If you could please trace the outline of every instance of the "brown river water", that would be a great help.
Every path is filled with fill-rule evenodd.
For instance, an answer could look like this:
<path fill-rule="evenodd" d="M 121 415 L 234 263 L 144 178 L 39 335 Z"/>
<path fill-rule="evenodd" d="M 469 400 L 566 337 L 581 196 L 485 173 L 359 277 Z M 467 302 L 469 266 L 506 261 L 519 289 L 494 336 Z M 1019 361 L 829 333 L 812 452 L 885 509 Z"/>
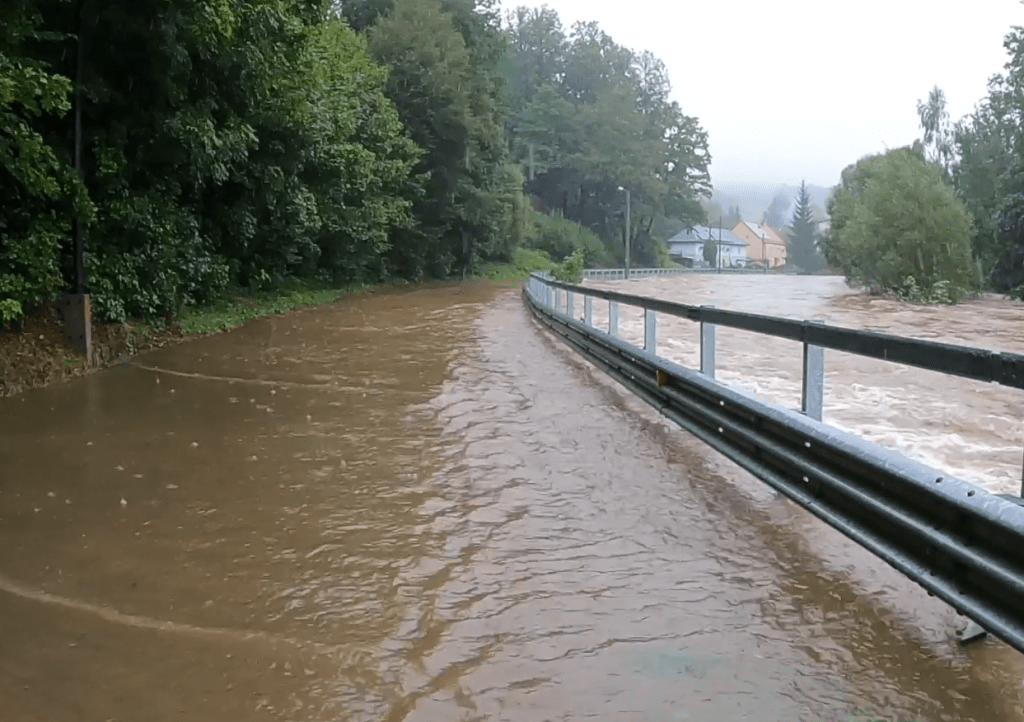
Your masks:
<path fill-rule="evenodd" d="M 253 322 L 232 332 L 154 352 L 100 373 L 0 400 L 0 721 L 413 720 L 796 722 L 999 722 L 1024 719 L 1024 657 L 993 639 L 959 648 L 952 637 L 958 618 L 949 608 L 719 455 L 667 423 L 541 330 L 530 318 L 516 289 L 469 284 L 362 296 Z M 991 488 L 1012 487 L 1021 459 L 1021 398 L 1008 391 L 827 353 L 826 420 L 972 475 Z M 633 292 L 1019 351 L 1024 305 L 985 299 L 956 308 L 924 309 L 852 295 L 838 279 L 764 276 L 692 276 L 615 283 Z M 720 329 L 719 377 L 786 404 L 799 404 L 800 349 L 742 338 Z M 695 363 L 696 329 L 662 318 L 658 342 L 667 355 Z M 624 315 L 626 334 L 640 326 Z"/>

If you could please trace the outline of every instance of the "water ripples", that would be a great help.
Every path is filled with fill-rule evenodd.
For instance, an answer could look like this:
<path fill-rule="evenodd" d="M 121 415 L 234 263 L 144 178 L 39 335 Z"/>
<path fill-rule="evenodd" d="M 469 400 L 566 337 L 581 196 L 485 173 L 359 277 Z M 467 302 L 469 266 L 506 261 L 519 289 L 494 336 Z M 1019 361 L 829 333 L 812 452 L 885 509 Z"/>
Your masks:
<path fill-rule="evenodd" d="M 127 366 L 39 393 L 0 434 L 6 476 L 0 480 L 0 632 L 10 653 L 0 658 L 0 697 L 16 719 L 113 718 L 334 721 L 505 720 L 760 720 L 780 722 L 856 719 L 855 710 L 869 710 L 881 718 L 999 722 L 1021 718 L 1020 656 L 993 642 L 962 653 L 950 639 L 954 617 L 947 608 L 630 397 L 531 322 L 516 292 L 466 286 L 363 297 L 262 322 L 148 356 L 143 368 Z M 680 333 L 677 351 L 692 354 L 693 344 Z M 775 391 L 792 394 L 793 376 Z M 805 288 L 793 304 L 815 297 Z"/>

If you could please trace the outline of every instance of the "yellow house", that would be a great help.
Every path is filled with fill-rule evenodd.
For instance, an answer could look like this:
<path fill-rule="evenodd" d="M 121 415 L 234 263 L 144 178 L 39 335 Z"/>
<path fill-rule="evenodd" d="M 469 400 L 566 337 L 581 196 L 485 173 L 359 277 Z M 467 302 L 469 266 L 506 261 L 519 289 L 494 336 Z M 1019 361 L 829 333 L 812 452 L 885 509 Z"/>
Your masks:
<path fill-rule="evenodd" d="M 767 260 L 769 267 L 785 266 L 787 259 L 787 244 L 778 231 L 767 225 L 750 222 L 741 222 L 733 229 L 733 233 L 747 243 L 747 258 L 756 261 L 762 261 Z"/>

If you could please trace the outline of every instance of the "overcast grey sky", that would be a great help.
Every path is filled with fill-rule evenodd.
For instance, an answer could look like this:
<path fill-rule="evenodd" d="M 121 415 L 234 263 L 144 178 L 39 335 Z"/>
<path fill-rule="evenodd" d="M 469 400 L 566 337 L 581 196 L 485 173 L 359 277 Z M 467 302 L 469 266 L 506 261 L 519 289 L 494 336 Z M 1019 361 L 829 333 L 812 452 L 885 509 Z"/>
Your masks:
<path fill-rule="evenodd" d="M 910 143 L 920 135 L 915 105 L 936 83 L 945 91 L 954 120 L 967 113 L 985 96 L 988 77 L 1001 70 L 1007 59 L 1002 40 L 1012 25 L 1024 25 L 1024 6 L 1017 0 L 982 0 L 943 3 L 939 0 L 863 0 L 841 3 L 818 0 L 792 0 L 782 3 L 759 0 L 716 0 L 672 2 L 665 0 L 550 0 L 546 3 L 503 0 L 504 7 L 548 5 L 558 11 L 567 33 L 575 21 L 594 20 L 618 43 L 637 51 L 650 50 L 667 65 L 673 85 L 673 96 L 688 114 L 697 116 L 709 134 L 713 182 L 812 183 L 825 186 L 835 185 L 843 168 L 863 155 Z"/>

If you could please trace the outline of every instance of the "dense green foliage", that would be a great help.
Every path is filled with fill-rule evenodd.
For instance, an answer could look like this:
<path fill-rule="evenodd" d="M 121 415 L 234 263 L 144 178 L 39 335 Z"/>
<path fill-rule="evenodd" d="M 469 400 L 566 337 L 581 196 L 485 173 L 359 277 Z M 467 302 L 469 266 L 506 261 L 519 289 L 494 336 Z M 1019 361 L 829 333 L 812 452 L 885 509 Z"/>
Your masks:
<path fill-rule="evenodd" d="M 841 185 L 836 189 L 830 201 L 831 229 L 821 241 L 821 249 L 830 264 L 843 272 L 850 281 L 876 291 L 889 290 L 920 300 L 940 295 L 953 301 L 972 285 L 973 275 L 969 234 L 971 219 L 963 204 L 943 180 L 940 169 L 912 149 L 901 148 L 880 155 L 868 156 L 843 172 Z"/>
<path fill-rule="evenodd" d="M 975 258 L 982 276 L 995 290 L 1012 293 L 1019 298 L 1024 298 L 1024 166 L 1024 28 L 1016 27 L 1005 38 L 1004 46 L 1009 54 L 1005 72 L 992 78 L 989 83 L 989 95 L 972 113 L 954 125 L 949 165 L 954 186 L 974 217 L 972 237 Z"/>
<path fill-rule="evenodd" d="M 67 38 L 55 33 L 41 31 L 43 19 L 33 0 L 6 0 L 0 7 L 0 205 L 0 321 L 12 320 L 22 314 L 23 304 L 37 302 L 52 296 L 63 284 L 59 262 L 59 250 L 71 230 L 69 210 L 74 209 L 87 216 L 91 210 L 76 176 L 70 170 L 70 156 L 47 140 L 45 129 L 50 123 L 65 118 L 70 107 L 71 81 L 56 72 L 43 60 L 30 54 L 35 46 L 67 44 Z"/>
<path fill-rule="evenodd" d="M 70 3 L 26 0 L 21 8 L 4 8 L 54 32 L 32 45 L 33 57 L 8 59 L 23 46 L 5 36 L 0 51 L 0 94 L 6 106 L 0 138 L 32 175 L 5 166 L 1 179 L 0 226 L 5 256 L 0 257 L 0 298 L 9 309 L 51 296 L 73 280 L 69 230 L 77 208 L 87 226 L 87 282 L 98 316 L 118 320 L 130 315 L 156 316 L 211 299 L 231 283 L 258 289 L 278 284 L 288 276 L 323 277 L 339 282 L 379 277 L 387 270 L 380 257 L 394 230 L 411 226 L 410 199 L 418 189 L 409 172 L 419 155 L 384 92 L 387 76 L 367 55 L 364 40 L 328 12 L 329 5 L 281 0 L 172 0 L 168 3 L 86 2 L 79 18 Z M 79 52 L 68 36 L 81 32 L 84 45 L 82 78 L 83 172 L 80 181 L 70 167 L 74 144 L 67 99 Z M 27 62 L 34 71 L 31 88 L 16 91 Z M 23 100 L 40 94 L 37 108 Z"/>
<path fill-rule="evenodd" d="M 814 273 L 822 268 L 824 262 L 817 248 L 816 225 L 810 195 L 804 182 L 802 182 L 796 200 L 796 205 L 790 224 L 791 230 L 787 261 L 787 265 L 795 266 L 805 273 Z"/>
<path fill-rule="evenodd" d="M 582 250 L 577 249 L 559 265 L 554 268 L 552 272 L 553 276 L 558 280 L 564 282 L 577 284 L 583 281 L 584 259 Z"/>
<path fill-rule="evenodd" d="M 602 267 L 614 265 L 614 257 L 607 247 L 596 234 L 577 223 L 565 219 L 557 214 L 546 214 L 536 211 L 531 208 L 527 217 L 527 225 L 524 238 L 524 246 L 545 251 L 552 258 L 566 258 L 579 250 L 587 267 Z"/>
<path fill-rule="evenodd" d="M 518 248 L 529 248 L 594 266 L 621 262 L 623 187 L 632 189 L 634 264 L 662 261 L 656 235 L 666 219 L 700 219 L 698 197 L 708 190 L 706 135 L 668 96 L 668 79 L 659 60 L 618 47 L 594 25 L 580 26 L 567 38 L 552 11 L 519 9 L 504 28 L 494 0 L 145 0 L 8 0 L 0 4 L 0 322 L 16 319 L 30 306 L 76 286 L 73 229 L 80 222 L 86 242 L 86 284 L 101 319 L 170 316 L 189 306 L 213 303 L 231 287 L 259 294 L 298 278 L 335 287 L 387 279 L 461 276 L 515 261 Z M 75 171 L 75 89 L 81 92 L 81 171 Z"/>
<path fill-rule="evenodd" d="M 414 202 L 418 225 L 405 234 L 401 253 L 391 256 L 400 274 L 415 278 L 425 275 L 443 276 L 458 268 L 464 274 L 480 258 L 510 258 L 516 234 L 503 219 L 514 215 L 521 205 L 522 178 L 506 167 L 498 88 L 494 80 L 503 42 L 498 18 L 487 9 L 463 2 L 440 3 L 436 0 L 397 0 L 386 15 L 380 15 L 369 29 L 372 56 L 389 69 L 388 91 L 414 141 L 426 152 L 418 168 L 426 174 L 425 192 Z M 365 2 L 346 3 L 346 12 L 357 12 Z"/>
<path fill-rule="evenodd" d="M 883 205 L 890 216 L 875 216 L 875 229 L 887 223 L 889 243 L 883 250 L 877 242 L 867 243 L 865 235 L 870 219 L 861 211 L 852 229 L 844 229 L 854 216 L 849 198 L 866 194 L 865 172 L 870 175 L 878 169 L 878 157 L 866 158 L 844 171 L 843 182 L 831 199 L 832 229 L 824 241 L 826 257 L 852 279 L 926 302 L 952 302 L 970 287 L 987 287 L 1024 299 L 1024 28 L 1014 27 L 1003 42 L 1009 56 L 1004 72 L 990 78 L 988 96 L 967 116 L 955 122 L 950 120 L 943 91 L 936 87 L 917 106 L 924 137 L 909 149 L 894 150 L 902 160 L 892 161 L 890 170 L 901 164 L 904 175 L 887 174 L 893 198 Z M 910 168 L 918 161 L 930 169 L 926 180 L 924 171 Z M 858 246 L 864 257 L 857 262 L 851 255 Z M 910 191 L 897 183 L 914 181 Z M 962 231 L 965 217 L 969 227 Z M 872 182 L 882 183 L 881 175 Z"/>
<path fill-rule="evenodd" d="M 503 64 L 508 106 L 507 139 L 512 157 L 523 169 L 528 181 L 526 187 L 544 212 L 555 212 L 597 234 L 619 260 L 624 257 L 625 189 L 631 190 L 630 236 L 634 266 L 661 263 L 664 237 L 656 235 L 666 217 L 693 224 L 706 218 L 699 197 L 710 195 L 708 139 L 695 118 L 685 115 L 677 103 L 669 100 L 670 85 L 664 65 L 649 53 L 636 54 L 614 43 L 595 23 L 579 23 L 566 35 L 556 12 L 549 8 L 530 9 L 520 7 L 507 17 L 509 48 Z"/>
<path fill-rule="evenodd" d="M 969 241 L 972 261 L 948 279 L 950 288 L 957 288 L 969 275 L 977 284 L 1024 299 L 1024 28 L 1016 27 L 1005 37 L 1004 45 L 1009 55 L 1004 72 L 990 79 L 988 96 L 968 115 L 954 123 L 948 116 L 945 94 L 936 86 L 917 107 L 924 137 L 914 145 L 914 151 L 921 155 L 951 187 L 968 211 L 970 218 Z M 915 288 L 904 282 L 904 286 L 923 298 L 932 292 L 921 290 L 920 278 L 915 277 Z"/>

